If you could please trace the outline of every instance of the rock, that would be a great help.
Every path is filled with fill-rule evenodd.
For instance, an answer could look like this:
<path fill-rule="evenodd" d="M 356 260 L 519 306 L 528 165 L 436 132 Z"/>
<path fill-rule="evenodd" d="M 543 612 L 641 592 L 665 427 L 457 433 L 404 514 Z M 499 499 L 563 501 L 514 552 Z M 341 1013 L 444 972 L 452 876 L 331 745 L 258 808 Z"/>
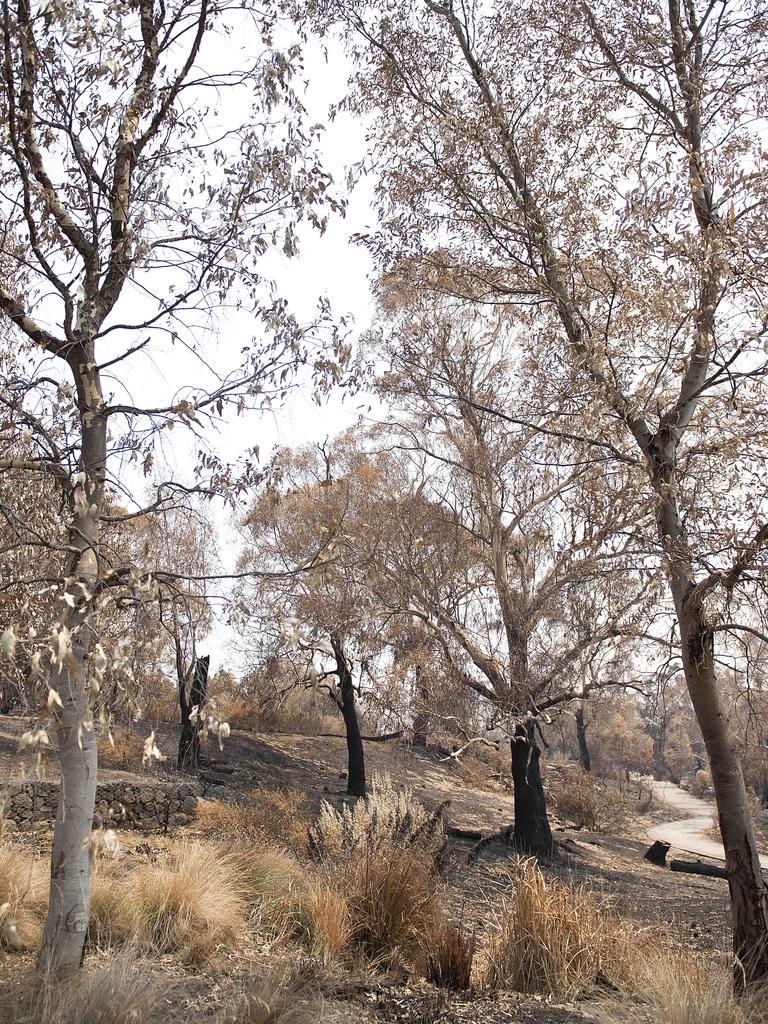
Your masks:
<path fill-rule="evenodd" d="M 187 815 L 196 815 L 198 799 L 195 795 L 190 794 L 185 796 L 182 803 L 182 812 Z"/>

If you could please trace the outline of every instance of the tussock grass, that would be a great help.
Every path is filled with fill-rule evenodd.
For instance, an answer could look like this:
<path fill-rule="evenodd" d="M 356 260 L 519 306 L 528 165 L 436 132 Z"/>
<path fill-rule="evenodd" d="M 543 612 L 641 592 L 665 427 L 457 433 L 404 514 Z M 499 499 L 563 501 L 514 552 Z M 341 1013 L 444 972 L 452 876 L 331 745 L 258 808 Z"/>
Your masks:
<path fill-rule="evenodd" d="M 265 938 L 280 942 L 293 940 L 328 963 L 343 954 L 353 937 L 353 925 L 348 903 L 338 882 L 331 888 L 318 873 L 310 871 L 287 851 L 268 846 L 241 848 L 233 853 L 245 880 L 244 892 L 249 911 L 251 925 Z"/>
<path fill-rule="evenodd" d="M 398 787 L 388 775 L 374 775 L 371 794 L 364 800 L 359 800 L 351 807 L 345 804 L 339 812 L 327 802 L 323 803 L 319 817 L 309 832 L 309 847 L 314 858 L 320 862 L 352 861 L 377 853 L 385 855 L 393 851 L 411 850 L 438 872 L 445 866 L 447 844 L 442 817 L 442 806 L 432 813 L 413 797 L 412 791 L 406 787 Z"/>
<path fill-rule="evenodd" d="M 344 955 L 349 948 L 355 933 L 350 909 L 346 896 L 322 884 L 314 888 L 308 906 L 308 915 L 309 927 L 307 935 L 307 943 L 311 952 L 318 956 L 326 962 L 331 962 Z"/>
<path fill-rule="evenodd" d="M 0 948 L 18 951 L 27 951 L 35 949 L 40 941 L 48 903 L 49 873 L 46 866 L 38 859 L 32 858 L 27 850 L 7 844 L 0 844 Z"/>
<path fill-rule="evenodd" d="M 350 909 L 355 941 L 371 961 L 389 966 L 401 956 L 408 958 L 418 954 L 424 937 L 439 912 L 439 880 L 428 864 L 411 850 L 385 855 L 380 852 L 371 853 L 348 867 L 344 875 L 343 887 Z"/>
<path fill-rule="evenodd" d="M 425 977 L 437 986 L 453 990 L 465 990 L 470 988 L 475 947 L 474 935 L 468 935 L 463 925 L 454 925 L 447 921 L 437 920 L 431 928 L 424 934 L 423 965 Z"/>
<path fill-rule="evenodd" d="M 139 949 L 156 954 L 174 953 L 187 963 L 202 963 L 210 959 L 220 946 L 230 946 L 244 929 L 247 915 L 244 874 L 237 858 L 212 844 L 185 842 L 176 844 L 167 860 L 140 866 L 121 874 L 119 866 L 113 866 L 96 874 L 92 891 L 91 924 L 94 937 L 101 942 L 135 941 Z"/>
<path fill-rule="evenodd" d="M 445 861 L 446 842 L 441 812 L 430 812 L 417 801 L 409 789 L 397 789 L 388 777 L 375 776 L 371 796 L 339 811 L 326 803 L 310 832 L 310 849 L 328 888 L 336 892 L 343 892 L 348 910 L 348 920 L 343 926 L 349 933 L 349 941 L 373 964 L 391 964 L 398 959 L 416 959 L 423 944 L 423 938 L 439 917 L 441 874 Z"/>
<path fill-rule="evenodd" d="M 604 1011 L 603 1020 L 608 1024 L 721 1024 L 768 1024 L 768 990 L 755 991 L 740 1000 L 733 993 L 733 977 L 725 967 L 717 967 L 709 960 L 680 949 L 674 952 L 665 952 L 636 961 L 633 967 L 633 977 L 637 1000 L 633 1005 L 613 1006 Z"/>
<path fill-rule="evenodd" d="M 570 888 L 557 880 L 546 882 L 534 859 L 517 860 L 509 876 L 510 890 L 497 913 L 497 930 L 487 950 L 486 982 L 492 987 L 567 999 L 574 998 L 600 980 L 618 984 L 627 968 L 626 929 L 587 888 Z"/>

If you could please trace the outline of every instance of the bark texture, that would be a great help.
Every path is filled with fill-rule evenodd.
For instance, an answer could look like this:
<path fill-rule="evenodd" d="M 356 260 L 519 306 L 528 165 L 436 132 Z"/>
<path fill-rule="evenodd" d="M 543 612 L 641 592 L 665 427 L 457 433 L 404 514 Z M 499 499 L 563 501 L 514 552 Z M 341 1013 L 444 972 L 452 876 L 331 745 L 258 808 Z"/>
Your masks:
<path fill-rule="evenodd" d="M 65 568 L 65 609 L 60 620 L 60 656 L 52 666 L 51 685 L 62 701 L 57 713 L 61 789 L 53 836 L 49 903 L 39 962 L 58 978 L 74 972 L 82 964 L 90 909 L 90 840 L 95 804 L 97 777 L 96 740 L 88 712 L 88 655 L 94 641 L 90 619 L 98 585 L 98 553 L 106 460 L 106 421 L 100 380 L 91 344 L 75 347 L 69 360 L 75 379 L 82 440 L 79 481 L 71 495 L 70 550 Z"/>
<path fill-rule="evenodd" d="M 548 818 L 545 795 L 540 768 L 540 749 L 536 741 L 534 722 L 518 725 L 511 741 L 511 752 L 515 815 L 513 834 L 516 846 L 525 852 L 541 856 L 552 857 L 556 850 Z"/>
<path fill-rule="evenodd" d="M 588 727 L 585 721 L 583 706 L 579 706 L 575 713 L 577 736 L 579 751 L 579 761 L 582 768 L 587 772 L 591 772 L 591 758 L 586 733 Z"/>
<path fill-rule="evenodd" d="M 179 742 L 177 761 L 178 768 L 184 770 L 196 770 L 199 766 L 200 742 L 201 730 L 200 725 L 207 692 L 209 664 L 210 660 L 209 655 L 195 659 L 190 690 L 187 695 L 186 682 L 182 674 L 179 678 L 179 699 L 182 727 Z M 193 708 L 198 708 L 199 714 L 195 721 L 190 720 Z"/>

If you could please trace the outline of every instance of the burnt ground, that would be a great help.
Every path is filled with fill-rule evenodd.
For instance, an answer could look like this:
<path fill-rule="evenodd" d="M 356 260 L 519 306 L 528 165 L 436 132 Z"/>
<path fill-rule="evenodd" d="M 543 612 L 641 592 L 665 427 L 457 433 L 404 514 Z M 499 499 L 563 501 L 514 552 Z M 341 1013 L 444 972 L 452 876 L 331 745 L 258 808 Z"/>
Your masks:
<path fill-rule="evenodd" d="M 651 865 L 642 856 L 648 845 L 645 829 L 669 816 L 668 807 L 652 806 L 649 814 L 630 814 L 620 836 L 590 833 L 553 821 L 561 853 L 553 864 L 542 865 L 545 874 L 588 886 L 613 902 L 618 910 L 655 935 L 681 939 L 688 947 L 717 958 L 726 955 L 730 944 L 727 884 L 724 880 L 677 874 Z M 200 772 L 209 799 L 258 799 L 259 789 L 291 788 L 302 794 L 311 810 L 316 811 L 324 798 L 334 800 L 344 795 L 345 742 L 341 736 L 258 735 L 235 730 L 222 752 L 213 749 L 214 763 Z M 349 976 L 339 983 L 343 992 L 327 994 L 354 1009 L 351 1019 L 426 1024 L 479 1021 L 485 1024 L 581 1024 L 594 1019 L 586 1005 L 555 1007 L 539 1000 L 513 996 L 447 996 L 425 983 L 368 977 L 356 984 Z M 513 801 L 502 781 L 483 783 L 468 778 L 458 766 L 426 751 L 389 741 L 366 744 L 368 774 L 387 773 L 400 785 L 409 786 L 428 807 L 450 801 L 445 815 L 448 826 L 491 833 L 513 821 Z M 451 901 L 466 924 L 480 932 L 488 919 L 489 905 L 506 887 L 505 874 L 516 856 L 509 846 L 498 842 L 486 847 L 471 868 L 466 863 L 474 842 L 454 838 Z M 27 725 L 23 720 L 0 717 L 0 779 L 19 778 L 31 770 L 15 754 L 17 738 Z M 150 777 L 181 778 L 175 770 L 164 765 L 145 770 L 101 772 L 102 779 L 144 780 Z M 171 726 L 159 731 L 158 746 L 172 756 L 177 734 Z M 210 989 L 215 979 L 185 977 L 184 990 Z M 0 978 L 20 959 L 0 957 Z M 48 777 L 55 778 L 54 757 Z"/>

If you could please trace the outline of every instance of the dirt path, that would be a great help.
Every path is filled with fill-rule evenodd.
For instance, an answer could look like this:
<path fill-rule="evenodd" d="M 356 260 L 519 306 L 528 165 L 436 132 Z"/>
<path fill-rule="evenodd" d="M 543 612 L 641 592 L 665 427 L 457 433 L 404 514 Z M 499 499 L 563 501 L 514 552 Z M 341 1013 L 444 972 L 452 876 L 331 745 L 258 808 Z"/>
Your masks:
<path fill-rule="evenodd" d="M 725 861 L 724 848 L 720 842 L 710 837 L 708 833 L 712 826 L 712 815 L 713 805 L 683 790 L 678 786 L 670 782 L 655 781 L 652 785 L 655 794 L 669 805 L 679 811 L 683 815 L 680 819 L 654 827 L 648 832 L 650 839 L 665 841 L 680 850 L 700 856 Z M 760 859 L 763 868 L 768 868 L 768 855 L 761 855 Z"/>

